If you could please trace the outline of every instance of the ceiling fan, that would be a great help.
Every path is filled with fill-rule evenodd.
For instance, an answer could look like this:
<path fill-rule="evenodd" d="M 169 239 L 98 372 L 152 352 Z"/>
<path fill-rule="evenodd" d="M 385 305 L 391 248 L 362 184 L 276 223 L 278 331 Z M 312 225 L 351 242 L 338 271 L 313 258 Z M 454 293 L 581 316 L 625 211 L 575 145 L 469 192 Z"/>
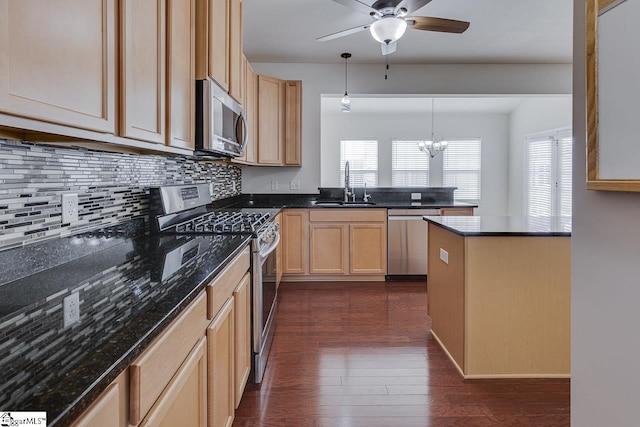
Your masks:
<path fill-rule="evenodd" d="M 375 40 L 381 43 L 382 55 L 388 55 L 395 52 L 398 39 L 402 37 L 407 28 L 428 31 L 455 33 L 463 33 L 469 26 L 470 22 L 449 19 L 420 16 L 407 16 L 424 6 L 432 0 L 377 0 L 371 6 L 359 0 L 332 0 L 337 3 L 354 10 L 367 14 L 373 19 L 372 23 L 348 29 L 317 38 L 318 41 L 327 41 L 359 32 L 368 29 Z"/>

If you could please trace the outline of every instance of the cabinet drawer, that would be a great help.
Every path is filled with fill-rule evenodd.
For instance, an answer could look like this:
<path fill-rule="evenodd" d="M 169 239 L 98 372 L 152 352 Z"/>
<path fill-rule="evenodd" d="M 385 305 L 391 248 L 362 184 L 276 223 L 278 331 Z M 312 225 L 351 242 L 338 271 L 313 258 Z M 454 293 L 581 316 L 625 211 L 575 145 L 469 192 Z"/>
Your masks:
<path fill-rule="evenodd" d="M 136 426 L 154 404 L 174 375 L 201 337 L 204 336 L 207 325 L 206 312 L 206 299 L 203 292 L 136 361 L 130 366 L 130 423 Z"/>
<path fill-rule="evenodd" d="M 441 208 L 440 213 L 441 216 L 473 216 L 474 214 L 474 208 L 470 207 L 468 208 Z"/>
<path fill-rule="evenodd" d="M 250 249 L 247 247 L 207 286 L 207 319 L 212 320 L 227 300 L 232 294 L 234 290 L 240 282 L 245 274 L 250 269 Z"/>
<path fill-rule="evenodd" d="M 367 208 L 349 209 L 345 208 L 333 209 L 311 209 L 309 212 L 309 221 L 312 222 L 386 222 L 387 214 L 386 209 L 373 209 Z"/>

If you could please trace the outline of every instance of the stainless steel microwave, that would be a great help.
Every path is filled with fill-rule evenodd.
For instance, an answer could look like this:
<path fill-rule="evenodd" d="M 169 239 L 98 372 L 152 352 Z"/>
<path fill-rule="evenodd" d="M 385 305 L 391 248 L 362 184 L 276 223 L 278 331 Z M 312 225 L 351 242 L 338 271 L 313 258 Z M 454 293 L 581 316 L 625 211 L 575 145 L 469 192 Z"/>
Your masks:
<path fill-rule="evenodd" d="M 196 155 L 218 158 L 229 157 L 237 157 L 243 154 L 247 142 L 248 132 L 247 124 L 240 104 L 235 101 L 226 91 L 210 79 L 196 80 Z"/>

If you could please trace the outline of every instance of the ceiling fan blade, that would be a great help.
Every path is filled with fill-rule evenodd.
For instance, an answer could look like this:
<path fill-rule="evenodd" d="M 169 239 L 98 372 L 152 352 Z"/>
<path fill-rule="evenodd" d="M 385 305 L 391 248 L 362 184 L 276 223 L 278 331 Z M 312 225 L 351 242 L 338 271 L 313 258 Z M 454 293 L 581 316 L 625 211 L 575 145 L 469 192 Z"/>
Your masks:
<path fill-rule="evenodd" d="M 402 0 L 396 7 L 396 11 L 398 11 L 402 8 L 406 9 L 408 14 L 412 13 L 423 7 L 427 4 L 431 2 L 431 0 Z"/>
<path fill-rule="evenodd" d="M 333 0 L 333 1 L 342 5 L 348 8 L 365 14 L 370 15 L 373 13 L 377 13 L 377 10 L 373 8 L 369 5 L 365 3 L 358 0 Z"/>
<path fill-rule="evenodd" d="M 331 40 L 349 35 L 368 29 L 371 25 L 364 25 L 362 26 L 355 27 L 348 29 L 344 30 L 334 33 L 320 37 L 315 40 L 319 41 L 326 41 Z"/>
<path fill-rule="evenodd" d="M 382 56 L 383 55 L 387 55 L 391 54 L 395 52 L 397 47 L 397 42 L 395 41 L 387 44 L 385 43 L 381 43 Z"/>
<path fill-rule="evenodd" d="M 427 17 L 414 16 L 405 18 L 409 28 L 428 31 L 455 33 L 463 33 L 469 27 L 470 23 L 466 21 L 461 21 L 441 18 Z"/>

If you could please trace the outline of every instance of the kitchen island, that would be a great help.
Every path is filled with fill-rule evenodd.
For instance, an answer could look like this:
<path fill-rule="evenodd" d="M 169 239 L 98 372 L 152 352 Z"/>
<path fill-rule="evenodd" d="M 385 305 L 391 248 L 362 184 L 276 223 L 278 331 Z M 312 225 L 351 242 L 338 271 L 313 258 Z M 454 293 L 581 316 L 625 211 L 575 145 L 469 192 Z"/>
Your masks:
<path fill-rule="evenodd" d="M 428 260 L 428 303 L 433 335 L 465 378 L 558 378 L 570 376 L 570 247 L 571 217 L 498 217 L 476 216 L 472 217 L 423 217 L 429 223 Z"/>

